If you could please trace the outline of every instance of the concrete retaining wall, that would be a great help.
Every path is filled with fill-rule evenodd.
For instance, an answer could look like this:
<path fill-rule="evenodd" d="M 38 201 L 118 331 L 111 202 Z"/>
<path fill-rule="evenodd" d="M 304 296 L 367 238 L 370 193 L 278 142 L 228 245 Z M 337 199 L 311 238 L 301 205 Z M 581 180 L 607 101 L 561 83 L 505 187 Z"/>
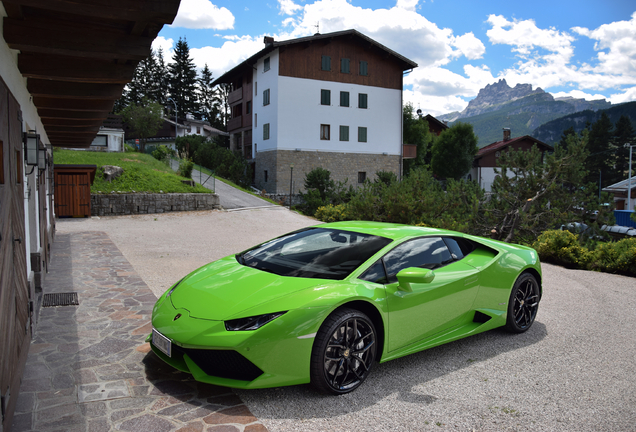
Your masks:
<path fill-rule="evenodd" d="M 176 193 L 162 194 L 157 194 L 132 193 L 128 194 L 91 194 L 91 215 L 96 216 L 123 215 L 137 214 L 160 213 L 178 211 L 186 211 L 220 209 L 220 203 L 219 196 L 215 194 Z"/>

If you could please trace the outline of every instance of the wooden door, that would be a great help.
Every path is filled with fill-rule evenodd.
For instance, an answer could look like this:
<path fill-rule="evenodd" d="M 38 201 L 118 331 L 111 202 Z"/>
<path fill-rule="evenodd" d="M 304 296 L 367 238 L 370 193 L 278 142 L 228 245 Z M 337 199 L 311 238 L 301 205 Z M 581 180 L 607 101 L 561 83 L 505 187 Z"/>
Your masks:
<path fill-rule="evenodd" d="M 55 174 L 55 204 L 56 214 L 58 217 L 79 216 L 90 216 L 90 177 L 88 173 L 69 173 L 59 172 Z"/>
<path fill-rule="evenodd" d="M 30 337 L 30 305 L 27 270 L 25 235 L 24 192 L 23 177 L 22 124 L 20 106 L 0 78 L 0 144 L 2 148 L 2 169 L 0 189 L 0 354 L 0 395 L 5 415 L 2 421 L 2 426 L 6 431 L 10 428 L 20 386 L 21 377 L 28 352 Z"/>

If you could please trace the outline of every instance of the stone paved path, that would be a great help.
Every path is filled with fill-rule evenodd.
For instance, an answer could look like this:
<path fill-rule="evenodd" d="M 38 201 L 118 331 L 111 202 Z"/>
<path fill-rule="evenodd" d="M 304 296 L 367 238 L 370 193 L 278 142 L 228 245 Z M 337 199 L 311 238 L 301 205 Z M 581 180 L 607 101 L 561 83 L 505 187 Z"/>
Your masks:
<path fill-rule="evenodd" d="M 58 234 L 52 248 L 51 266 L 46 278 L 45 293 L 78 292 L 79 306 L 42 307 L 38 325 L 29 353 L 13 423 L 13 431 L 68 432 L 132 431 L 137 432 L 233 432 L 267 432 L 266 427 L 255 417 L 231 389 L 195 382 L 191 377 L 166 365 L 153 354 L 145 340 L 151 329 L 150 319 L 155 296 L 108 236 L 102 232 L 82 232 L 70 234 Z"/>

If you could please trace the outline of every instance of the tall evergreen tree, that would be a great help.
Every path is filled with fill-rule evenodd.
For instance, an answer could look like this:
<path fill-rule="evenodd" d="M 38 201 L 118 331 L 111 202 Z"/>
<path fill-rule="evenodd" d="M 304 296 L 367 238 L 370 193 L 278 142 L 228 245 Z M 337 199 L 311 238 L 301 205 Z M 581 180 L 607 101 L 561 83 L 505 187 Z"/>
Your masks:
<path fill-rule="evenodd" d="M 213 78 L 212 73 L 209 69 L 207 64 L 205 64 L 198 82 L 199 99 L 202 118 L 215 127 L 223 126 L 219 120 L 221 101 L 218 94 L 218 90 L 212 86 Z"/>
<path fill-rule="evenodd" d="M 587 146 L 590 155 L 587 157 L 585 167 L 588 172 L 587 181 L 598 184 L 600 177 L 602 182 L 601 187 L 611 184 L 614 176 L 614 162 L 615 156 L 612 152 L 611 140 L 613 126 L 607 114 L 604 111 L 598 121 L 592 124 L 589 130 L 589 140 Z"/>
<path fill-rule="evenodd" d="M 576 136 L 576 132 L 573 126 L 563 131 L 560 141 L 559 140 L 558 146 L 562 148 L 563 150 L 567 150 L 568 142 L 569 142 L 568 138 L 571 134 L 572 135 Z"/>
<path fill-rule="evenodd" d="M 428 122 L 414 115 L 414 109 L 412 103 L 406 103 L 403 108 L 403 143 L 417 145 L 417 151 L 415 159 L 404 159 L 404 174 L 406 175 L 413 170 L 419 167 L 425 167 L 427 156 L 431 151 L 431 143 L 433 139 L 431 132 L 430 134 Z"/>
<path fill-rule="evenodd" d="M 618 181 L 628 178 L 630 174 L 628 173 L 629 167 L 629 145 L 636 145 L 636 134 L 632 126 L 631 121 L 627 115 L 622 115 L 616 123 L 615 128 L 613 141 L 616 148 L 616 170 L 619 175 Z M 635 165 L 634 161 L 636 153 L 633 152 L 632 157 L 632 168 Z"/>
<path fill-rule="evenodd" d="M 478 151 L 478 140 L 473 131 L 472 125 L 468 123 L 457 122 L 440 134 L 434 142 L 432 152 L 431 168 L 436 175 L 448 179 L 458 179 L 467 174 L 472 166 L 474 158 Z"/>
<path fill-rule="evenodd" d="M 196 90 L 197 79 L 197 72 L 193 60 L 190 56 L 188 44 L 185 38 L 180 38 L 175 48 L 172 60 L 174 61 L 168 65 L 168 87 L 170 96 L 176 103 L 180 113 L 188 114 L 199 115 L 199 109 Z"/>
<path fill-rule="evenodd" d="M 156 53 L 156 57 L 154 74 L 155 88 L 156 93 L 153 95 L 153 99 L 158 103 L 163 106 L 167 105 L 168 91 L 168 68 L 165 62 L 163 54 L 163 49 L 159 48 Z"/>

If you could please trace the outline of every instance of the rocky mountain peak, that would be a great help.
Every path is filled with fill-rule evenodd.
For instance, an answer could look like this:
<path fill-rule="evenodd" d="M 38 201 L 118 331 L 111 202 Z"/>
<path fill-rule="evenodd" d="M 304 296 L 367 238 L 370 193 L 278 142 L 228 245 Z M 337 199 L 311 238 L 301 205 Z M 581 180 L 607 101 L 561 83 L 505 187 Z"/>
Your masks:
<path fill-rule="evenodd" d="M 470 101 L 466 109 L 460 115 L 460 117 L 468 117 L 476 115 L 496 109 L 499 105 L 529 96 L 538 94 L 542 95 L 546 93 L 540 88 L 532 90 L 532 84 L 517 84 L 513 89 L 508 85 L 505 79 L 501 79 L 493 84 L 489 84 L 480 90 L 476 98 Z M 550 94 L 551 101 L 553 99 Z"/>

